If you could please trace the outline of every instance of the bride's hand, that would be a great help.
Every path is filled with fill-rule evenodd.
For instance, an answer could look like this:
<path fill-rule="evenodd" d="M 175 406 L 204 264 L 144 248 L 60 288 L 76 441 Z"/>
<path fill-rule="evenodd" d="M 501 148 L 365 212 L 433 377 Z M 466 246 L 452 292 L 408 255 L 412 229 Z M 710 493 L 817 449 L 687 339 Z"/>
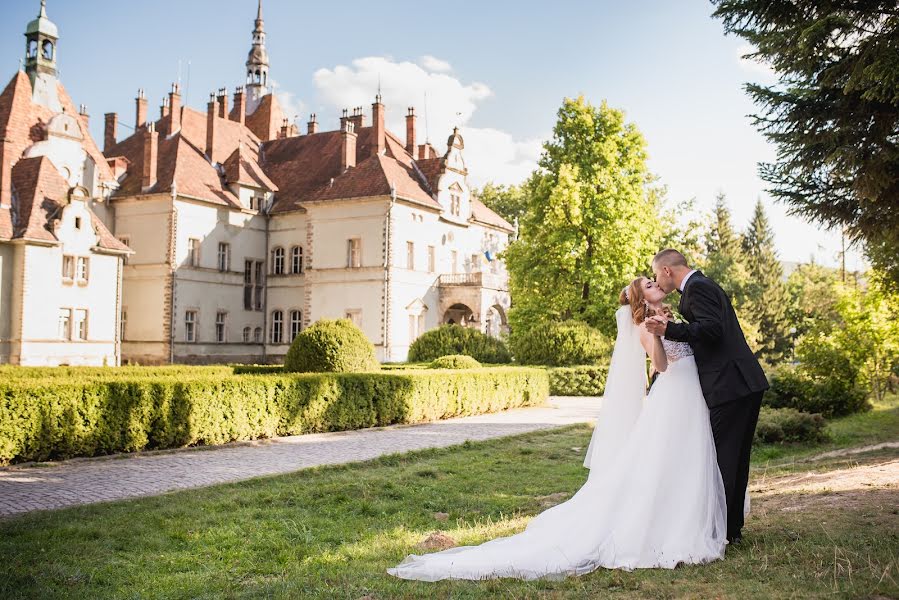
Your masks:
<path fill-rule="evenodd" d="M 655 315 L 645 320 L 646 329 L 653 335 L 660 336 L 664 335 L 667 325 L 668 319 L 662 315 Z"/>

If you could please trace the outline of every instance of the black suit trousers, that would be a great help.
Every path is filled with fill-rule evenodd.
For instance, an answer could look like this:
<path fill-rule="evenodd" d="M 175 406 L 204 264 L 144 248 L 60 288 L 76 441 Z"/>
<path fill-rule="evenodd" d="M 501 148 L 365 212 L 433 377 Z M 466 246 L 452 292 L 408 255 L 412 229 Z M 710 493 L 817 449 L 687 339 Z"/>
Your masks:
<path fill-rule="evenodd" d="M 727 536 L 730 540 L 740 535 L 744 520 L 744 510 L 745 494 L 749 476 L 750 452 L 759 414 L 763 392 L 756 392 L 744 397 L 710 408 L 710 418 L 717 454 L 717 459 L 724 485 L 727 503 Z"/>

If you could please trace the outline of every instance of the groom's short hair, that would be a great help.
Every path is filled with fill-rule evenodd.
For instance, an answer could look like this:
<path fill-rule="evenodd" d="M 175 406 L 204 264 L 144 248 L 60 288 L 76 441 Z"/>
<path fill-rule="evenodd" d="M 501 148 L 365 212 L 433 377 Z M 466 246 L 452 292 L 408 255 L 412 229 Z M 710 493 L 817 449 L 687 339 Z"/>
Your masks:
<path fill-rule="evenodd" d="M 668 248 L 658 252 L 653 259 L 652 263 L 661 266 L 682 266 L 687 267 L 688 265 L 687 261 L 683 254 L 677 250 Z"/>

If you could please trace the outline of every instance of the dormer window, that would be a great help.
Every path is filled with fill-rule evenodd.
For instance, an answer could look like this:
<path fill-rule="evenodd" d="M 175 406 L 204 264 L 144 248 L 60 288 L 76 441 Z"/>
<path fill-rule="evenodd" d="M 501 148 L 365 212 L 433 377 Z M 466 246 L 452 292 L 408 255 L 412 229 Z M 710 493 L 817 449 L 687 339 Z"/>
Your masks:
<path fill-rule="evenodd" d="M 460 196 L 456 194 L 451 194 L 451 202 L 450 211 L 452 215 L 457 217 L 461 215 L 461 200 Z"/>

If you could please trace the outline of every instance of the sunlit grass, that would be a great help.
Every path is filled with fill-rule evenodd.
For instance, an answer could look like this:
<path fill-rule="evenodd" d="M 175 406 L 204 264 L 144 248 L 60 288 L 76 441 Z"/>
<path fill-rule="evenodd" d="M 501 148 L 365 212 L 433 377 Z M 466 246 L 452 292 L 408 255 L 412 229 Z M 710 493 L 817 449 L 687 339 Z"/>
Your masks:
<path fill-rule="evenodd" d="M 547 508 L 540 498 L 555 493 L 571 494 L 583 484 L 588 472 L 580 465 L 592 430 L 585 424 L 514 437 L 388 456 L 368 462 L 310 469 L 291 474 L 142 499 L 26 515 L 0 522 L 0 598 L 362 598 L 583 598 L 587 597 L 700 598 L 862 597 L 899 595 L 899 535 L 896 490 L 853 490 L 857 510 L 821 506 L 809 511 L 780 511 L 758 502 L 744 532 L 745 544 L 729 550 L 727 560 L 704 566 L 627 573 L 605 570 L 559 582 L 498 580 L 477 582 L 447 581 L 430 584 L 398 580 L 385 574 L 431 532 L 441 531 L 465 546 L 521 531 L 531 517 Z M 821 448 L 791 447 L 759 450 L 753 465 L 757 476 L 775 464 L 781 472 L 807 467 L 793 459 L 847 444 L 864 444 L 898 438 L 899 404 L 895 399 L 874 411 L 830 423 L 834 441 Z M 434 517 L 439 511 L 448 515 L 443 522 Z"/>

